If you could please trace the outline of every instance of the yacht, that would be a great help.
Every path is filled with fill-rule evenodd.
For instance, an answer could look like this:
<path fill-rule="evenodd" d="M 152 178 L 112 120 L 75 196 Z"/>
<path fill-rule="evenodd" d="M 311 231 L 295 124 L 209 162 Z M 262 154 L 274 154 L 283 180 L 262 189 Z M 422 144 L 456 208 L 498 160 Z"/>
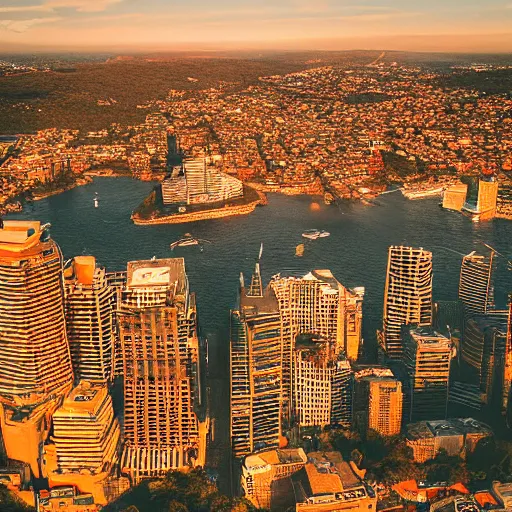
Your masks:
<path fill-rule="evenodd" d="M 202 243 L 212 243 L 208 240 L 200 239 L 193 237 L 190 233 L 186 233 L 183 238 L 181 238 L 170 244 L 171 251 L 178 247 L 182 247 L 195 245 L 199 245 L 202 252 L 203 249 Z"/>
<path fill-rule="evenodd" d="M 302 237 L 312 240 L 316 240 L 316 239 L 330 236 L 330 233 L 326 231 L 320 230 L 312 229 L 306 231 L 302 233 Z"/>

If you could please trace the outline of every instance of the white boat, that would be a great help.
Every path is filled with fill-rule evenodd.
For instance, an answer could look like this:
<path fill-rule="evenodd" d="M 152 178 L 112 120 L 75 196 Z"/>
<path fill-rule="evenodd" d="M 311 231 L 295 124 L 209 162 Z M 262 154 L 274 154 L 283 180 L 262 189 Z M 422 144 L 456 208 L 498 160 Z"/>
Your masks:
<path fill-rule="evenodd" d="M 173 250 L 177 247 L 182 247 L 195 245 L 199 245 L 202 252 L 203 249 L 202 246 L 203 243 L 212 243 L 208 240 L 194 238 L 190 233 L 186 233 L 183 238 L 171 243 L 170 246 L 171 250 Z"/>
<path fill-rule="evenodd" d="M 302 237 L 307 238 L 311 240 L 316 240 L 316 239 L 330 236 L 330 233 L 326 231 L 320 230 L 312 229 L 306 231 L 302 233 Z"/>
<path fill-rule="evenodd" d="M 98 199 L 96 196 L 94 199 L 94 207 L 97 208 L 98 208 L 99 204 Z"/>

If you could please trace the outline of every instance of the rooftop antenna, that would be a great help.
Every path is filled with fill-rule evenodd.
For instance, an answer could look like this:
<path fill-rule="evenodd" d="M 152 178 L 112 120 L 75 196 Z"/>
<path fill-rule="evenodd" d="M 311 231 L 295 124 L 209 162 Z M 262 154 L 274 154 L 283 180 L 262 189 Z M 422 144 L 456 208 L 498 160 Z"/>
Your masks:
<path fill-rule="evenodd" d="M 259 254 L 258 258 L 255 265 L 255 269 L 251 280 L 251 284 L 247 293 L 247 296 L 258 297 L 263 297 L 263 291 L 261 275 L 260 268 L 260 262 L 262 257 L 263 249 L 263 243 L 261 243 Z"/>

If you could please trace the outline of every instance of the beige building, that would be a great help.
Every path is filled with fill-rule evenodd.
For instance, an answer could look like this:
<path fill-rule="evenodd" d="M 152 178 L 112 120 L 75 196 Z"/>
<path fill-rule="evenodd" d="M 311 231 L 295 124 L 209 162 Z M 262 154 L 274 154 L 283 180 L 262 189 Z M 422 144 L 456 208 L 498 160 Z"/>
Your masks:
<path fill-rule="evenodd" d="M 467 184 L 462 184 L 462 183 L 446 188 L 443 194 L 443 202 L 442 204 L 443 208 L 461 212 L 462 209 L 466 200 L 467 191 L 468 187 Z"/>
<path fill-rule="evenodd" d="M 295 508 L 296 512 L 321 512 L 354 511 L 375 511 L 377 506 L 377 496 L 372 487 L 364 481 L 365 470 L 359 470 L 353 462 L 346 463 L 339 452 L 313 452 L 308 454 L 308 461 L 303 468 L 292 476 L 292 481 L 296 504 Z"/>
<path fill-rule="evenodd" d="M 474 221 L 487 220 L 493 219 L 496 215 L 498 191 L 498 181 L 493 178 L 487 179 L 478 179 L 475 185 L 468 190 L 465 203 L 462 209 L 463 213 L 468 216 Z"/>
<path fill-rule="evenodd" d="M 362 340 L 361 335 L 364 288 L 348 289 L 338 282 L 329 270 L 315 270 L 302 277 L 286 277 L 278 275 L 271 280 L 270 286 L 274 291 L 278 301 L 281 318 L 281 330 L 283 338 L 283 408 L 287 416 L 292 415 L 292 408 L 297 407 L 300 402 L 297 398 L 301 387 L 309 386 L 307 392 L 319 395 L 328 389 L 330 376 L 335 377 L 335 367 L 346 358 L 352 361 L 357 359 Z M 305 348 L 302 343 L 303 338 L 310 338 Z M 300 411 L 295 410 L 294 415 L 300 415 Z M 330 399 L 324 393 L 324 399 Z"/>
<path fill-rule="evenodd" d="M 231 311 L 230 334 L 230 430 L 232 449 L 236 457 L 247 455 L 254 451 L 279 447 L 281 430 L 282 396 L 282 358 L 283 344 L 281 334 L 281 324 L 278 304 L 273 290 L 268 287 L 264 289 L 262 285 L 259 264 L 257 262 L 250 286 L 246 287 L 241 275 L 240 301 L 239 309 Z"/>
<path fill-rule="evenodd" d="M 408 372 L 409 390 L 409 413 L 408 417 L 410 421 L 416 421 L 428 419 L 446 419 L 449 387 L 450 368 L 453 351 L 453 346 L 450 339 L 428 327 L 403 326 L 403 340 L 404 350 L 403 359 Z"/>
<path fill-rule="evenodd" d="M 190 292 L 183 258 L 170 259 L 133 261 L 128 263 L 126 284 L 121 293 L 118 315 L 118 322 L 123 364 L 124 388 L 124 448 L 121 465 L 122 471 L 130 476 L 135 484 L 143 478 L 162 476 L 169 470 L 204 465 L 208 424 L 206 416 L 201 422 L 196 413 L 204 403 L 200 383 L 201 360 L 197 330 L 197 315 L 194 294 Z"/>
<path fill-rule="evenodd" d="M 379 341 L 387 357 L 391 359 L 401 359 L 403 351 L 401 331 L 403 325 L 412 324 L 423 326 L 431 325 L 432 321 L 432 253 L 421 248 L 416 248 L 401 246 L 390 246 L 388 253 L 388 259 L 384 299 L 383 328 L 379 335 Z"/>
<path fill-rule="evenodd" d="M 105 382 L 112 380 L 114 371 L 114 328 L 115 296 L 114 288 L 108 285 L 105 270 L 96 265 L 96 259 L 92 256 L 76 256 L 64 271 L 66 296 L 65 306 L 66 312 L 66 323 L 74 372 L 76 381 L 83 380 Z"/>
<path fill-rule="evenodd" d="M 394 375 L 390 369 L 381 367 L 372 367 L 355 371 L 354 376 L 354 388 L 353 411 L 354 424 L 360 431 L 365 433 L 369 430 L 373 430 L 383 436 L 391 436 L 400 434 L 402 419 L 403 401 L 402 384 Z"/>
<path fill-rule="evenodd" d="M 441 449 L 445 450 L 449 456 L 460 456 L 464 458 L 466 454 L 474 451 L 480 442 L 484 443 L 493 436 L 493 431 L 486 425 L 477 421 L 472 418 L 458 418 L 438 421 L 424 421 L 407 425 L 406 430 L 406 444 L 412 448 L 414 460 L 419 463 L 435 458 Z"/>
<path fill-rule="evenodd" d="M 53 415 L 53 429 L 52 444 L 45 445 L 45 471 L 50 487 L 74 485 L 81 491 L 93 494 L 95 503 L 105 505 L 107 501 L 105 486 L 114 465 L 118 463 L 120 440 L 120 426 L 114 415 L 111 397 L 106 384 L 81 381 L 72 391 L 63 404 Z"/>
<path fill-rule="evenodd" d="M 242 463 L 241 483 L 245 497 L 258 508 L 266 508 L 274 510 L 284 510 L 287 506 L 294 505 L 290 476 L 303 468 L 307 461 L 307 456 L 302 448 L 296 449 L 284 449 L 267 451 L 247 456 Z"/>

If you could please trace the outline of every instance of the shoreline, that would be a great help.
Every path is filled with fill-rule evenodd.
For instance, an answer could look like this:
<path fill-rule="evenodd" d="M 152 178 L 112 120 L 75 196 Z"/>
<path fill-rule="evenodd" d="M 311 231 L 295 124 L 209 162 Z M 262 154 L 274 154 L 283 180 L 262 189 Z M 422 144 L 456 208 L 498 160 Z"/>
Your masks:
<path fill-rule="evenodd" d="M 60 194 L 73 189 L 77 187 L 86 185 L 92 182 L 92 179 L 85 177 L 86 178 L 81 178 L 74 182 L 73 184 L 40 194 L 34 195 L 28 200 L 37 201 L 56 195 Z M 27 201 L 26 197 L 24 200 Z"/>
<path fill-rule="evenodd" d="M 267 200 L 262 192 L 256 191 L 258 195 L 258 199 L 242 205 L 227 206 L 194 212 L 167 215 L 159 217 L 155 217 L 146 219 L 141 218 L 138 213 L 132 213 L 131 219 L 135 225 L 180 224 L 222 218 L 232 216 L 246 215 L 253 212 L 257 206 L 267 204 Z"/>

